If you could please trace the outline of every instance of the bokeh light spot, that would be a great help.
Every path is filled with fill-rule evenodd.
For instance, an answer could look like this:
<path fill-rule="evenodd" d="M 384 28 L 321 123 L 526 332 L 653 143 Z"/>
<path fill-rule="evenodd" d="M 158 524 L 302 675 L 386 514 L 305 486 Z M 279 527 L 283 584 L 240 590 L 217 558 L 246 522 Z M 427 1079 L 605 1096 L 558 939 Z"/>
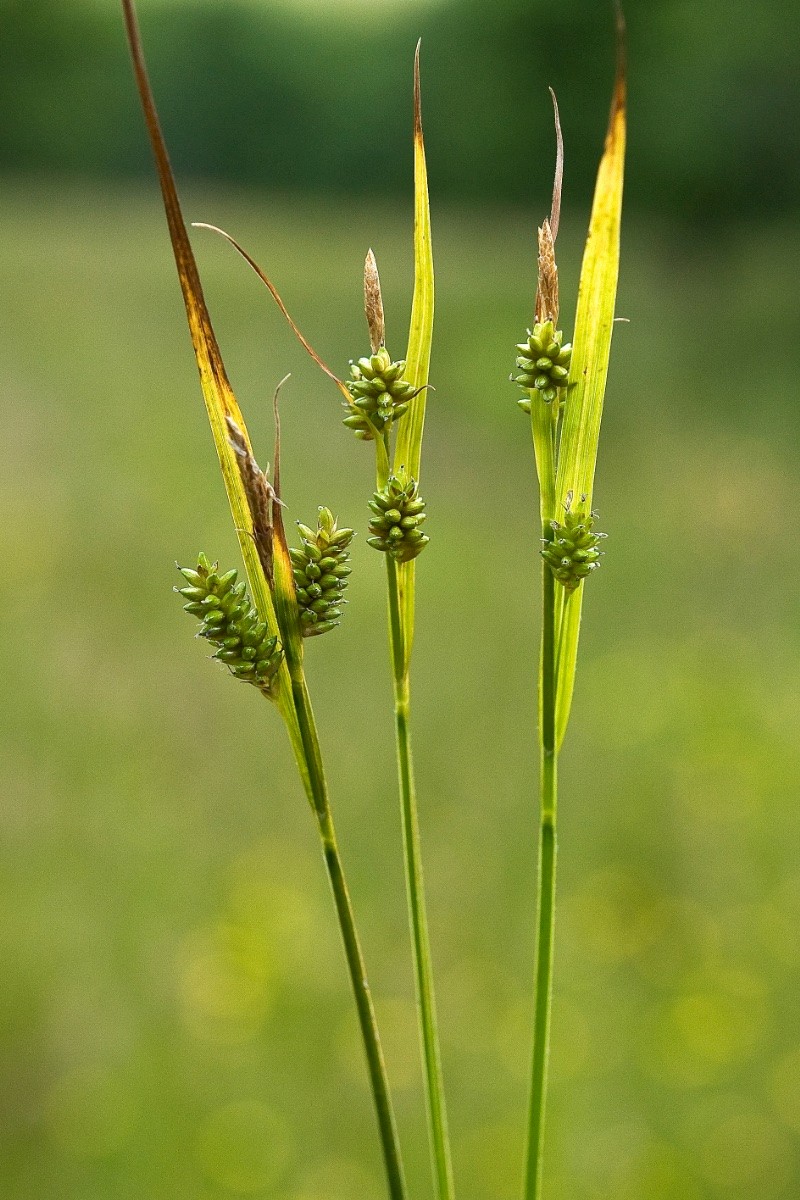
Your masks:
<path fill-rule="evenodd" d="M 274 987 L 271 955 L 263 932 L 256 926 L 243 923 L 219 922 L 208 927 L 194 931 L 188 938 L 184 947 L 180 984 L 180 995 L 184 1020 L 191 1032 L 202 1040 L 231 1044 L 247 1041 L 255 1035 L 262 1025 L 271 1003 Z"/>
<path fill-rule="evenodd" d="M 640 954 L 657 941 L 666 920 L 665 904 L 654 890 L 634 875 L 619 869 L 593 873 L 578 893 L 567 899 L 563 909 L 564 919 L 588 956 L 594 961 L 603 964 L 621 962 Z"/>
<path fill-rule="evenodd" d="M 759 1200 L 770 1200 L 782 1196 L 791 1178 L 793 1167 L 793 1154 L 787 1138 L 763 1114 L 744 1112 L 728 1116 L 709 1131 L 701 1148 L 701 1167 L 708 1182 L 726 1197 L 732 1189 L 742 1189 L 748 1197 L 758 1196 Z"/>
<path fill-rule="evenodd" d="M 250 1194 L 271 1190 L 278 1184 L 285 1170 L 291 1151 L 288 1132 L 282 1120 L 264 1104 L 258 1101 L 243 1101 L 228 1105 L 214 1112 L 201 1130 L 198 1140 L 198 1155 L 204 1171 L 211 1180 L 226 1190 L 240 1194 Z"/>
<path fill-rule="evenodd" d="M 659 1143 L 653 1143 L 644 1148 L 640 1158 L 626 1175 L 618 1181 L 613 1192 L 613 1200 L 684 1200 L 701 1200 L 700 1185 L 688 1169 L 679 1151 L 670 1145 Z"/>
<path fill-rule="evenodd" d="M 105 1157 L 117 1151 L 129 1137 L 136 1116 L 131 1094 L 130 1081 L 116 1071 L 107 1072 L 97 1067 L 81 1067 L 62 1076 L 53 1087 L 47 1100 L 45 1119 L 50 1135 L 64 1152 L 76 1158 Z"/>
<path fill-rule="evenodd" d="M 381 1183 L 360 1163 L 345 1158 L 332 1158 L 317 1166 L 303 1178 L 298 1189 L 294 1194 L 292 1200 L 350 1200 L 377 1197 L 381 1194 Z"/>
<path fill-rule="evenodd" d="M 700 1086 L 714 1081 L 726 1066 L 748 1059 L 764 1035 L 767 1012 L 764 987 L 759 978 L 742 972 L 728 971 L 685 980 L 685 990 L 657 1013 L 644 1051 L 649 1070 L 659 1078 L 681 1087 Z"/>
<path fill-rule="evenodd" d="M 773 1073 L 771 1091 L 774 1110 L 785 1124 L 800 1134 L 800 1046 L 796 1046 L 778 1063 Z"/>

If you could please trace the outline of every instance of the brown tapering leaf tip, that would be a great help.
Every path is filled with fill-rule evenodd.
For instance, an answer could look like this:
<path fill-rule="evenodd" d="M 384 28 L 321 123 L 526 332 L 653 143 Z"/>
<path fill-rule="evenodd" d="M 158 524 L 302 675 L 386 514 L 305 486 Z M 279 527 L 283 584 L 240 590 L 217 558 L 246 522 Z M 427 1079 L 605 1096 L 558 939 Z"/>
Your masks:
<path fill-rule="evenodd" d="M 379 349 L 385 345 L 385 321 L 380 282 L 376 260 L 371 247 L 365 259 L 364 274 L 364 292 L 365 314 L 369 330 L 371 346 L 373 353 L 377 353 Z"/>
<path fill-rule="evenodd" d="M 275 426 L 275 448 L 273 472 L 274 483 L 273 496 L 274 503 L 271 509 L 272 529 L 271 549 L 274 557 L 275 549 L 278 546 L 278 552 L 288 556 L 288 548 L 282 514 L 283 503 L 281 499 L 281 429 L 279 406 L 280 391 L 290 378 L 289 373 L 278 383 L 273 396 L 273 410 Z"/>
<path fill-rule="evenodd" d="M 563 137 L 557 100 L 555 93 L 551 86 L 549 89 L 553 104 L 556 139 L 556 160 L 550 218 L 549 222 L 553 245 L 557 238 L 560 218 L 563 178 L 564 152 Z"/>
<path fill-rule="evenodd" d="M 275 447 L 273 467 L 274 488 L 275 498 L 280 501 L 281 486 L 280 477 L 281 451 L 281 429 L 279 407 L 279 399 L 280 391 L 292 376 L 288 372 L 275 388 L 273 399 L 273 410 L 275 429 Z"/>
<path fill-rule="evenodd" d="M 273 506 L 278 496 L 264 473 L 258 466 L 242 430 L 234 419 L 227 415 L 226 421 L 229 437 L 229 443 L 236 454 L 242 483 L 247 499 L 253 525 L 253 534 L 260 562 L 268 583 L 272 586 L 274 577 L 273 562 Z"/>
<path fill-rule="evenodd" d="M 136 84 L 157 169 L 169 231 L 192 339 L 201 373 L 207 368 L 219 384 L 219 401 L 223 408 L 228 408 L 230 387 L 206 305 L 199 275 L 186 228 L 148 76 L 133 0 L 122 0 L 124 17 Z"/>
<path fill-rule="evenodd" d="M 627 65 L 626 38 L 626 24 L 622 7 L 620 0 L 616 0 L 615 6 L 616 24 L 616 71 L 609 123 L 608 138 L 614 135 L 617 118 L 624 112 L 626 105 L 626 87 Z"/>
<path fill-rule="evenodd" d="M 268 290 L 298 341 L 317 365 L 339 388 L 345 399 L 350 398 L 345 385 L 326 364 L 304 336 L 294 321 L 275 286 L 251 255 L 226 231 L 212 224 L 201 222 L 193 222 L 193 227 L 209 230 L 222 236 L 248 264 Z"/>
<path fill-rule="evenodd" d="M 552 320 L 555 326 L 558 320 L 559 308 L 559 294 L 558 273 L 554 251 L 554 239 L 549 222 L 546 218 L 538 231 L 538 283 L 536 299 L 536 322 Z"/>
<path fill-rule="evenodd" d="M 422 141 L 423 136 L 422 127 L 421 104 L 420 67 L 420 59 L 421 37 L 417 43 L 414 61 L 414 137 L 415 141 Z"/>

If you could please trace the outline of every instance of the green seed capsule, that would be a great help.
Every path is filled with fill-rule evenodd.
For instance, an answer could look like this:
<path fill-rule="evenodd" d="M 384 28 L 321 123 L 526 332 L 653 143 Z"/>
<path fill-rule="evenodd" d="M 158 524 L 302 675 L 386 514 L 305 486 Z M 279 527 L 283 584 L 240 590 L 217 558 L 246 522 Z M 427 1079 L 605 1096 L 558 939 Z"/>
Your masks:
<path fill-rule="evenodd" d="M 304 525 L 298 525 L 304 546 L 290 552 L 296 583 L 301 632 L 306 637 L 319 635 L 335 627 L 341 614 L 342 592 L 347 586 L 347 577 L 352 570 L 347 561 L 349 554 L 348 548 L 353 536 L 353 529 L 338 528 L 330 510 L 320 507 L 316 531 Z"/>
<path fill-rule="evenodd" d="M 415 393 L 413 386 L 402 378 L 406 363 L 402 361 L 393 362 L 385 348 L 381 347 L 376 353 L 350 364 L 351 379 L 346 384 L 351 399 L 344 404 L 346 415 L 343 419 L 345 425 L 353 430 L 363 440 L 373 440 L 376 434 L 381 434 L 403 415 L 407 408 L 408 403 Z"/>
<path fill-rule="evenodd" d="M 402 471 L 396 476 L 391 476 L 385 489 L 375 494 L 369 506 L 373 516 L 369 523 L 369 530 L 373 536 L 368 539 L 368 544 L 375 549 L 388 554 L 398 562 L 409 562 L 420 553 L 430 539 L 416 528 L 425 520 L 425 503 L 419 496 L 417 483 Z"/>
<path fill-rule="evenodd" d="M 562 345 L 563 333 L 555 330 L 551 320 L 533 325 L 534 329 L 528 332 L 528 341 L 517 344 L 518 355 L 515 361 L 520 373 L 511 377 L 528 395 L 518 403 L 524 411 L 530 412 L 531 392 L 535 391 L 544 403 L 553 403 L 558 397 L 558 390 L 567 385 L 571 348 L 570 344 Z"/>
<path fill-rule="evenodd" d="M 277 638 L 268 636 L 266 624 L 260 621 L 246 594 L 246 582 L 236 583 L 237 571 L 233 569 L 223 574 L 203 555 L 199 555 L 197 570 L 187 568 L 179 569 L 197 597 L 184 606 L 185 611 L 201 619 L 199 635 L 217 647 L 214 658 L 224 664 L 235 677 L 255 685 L 266 695 L 270 696 L 283 656 Z M 189 589 L 176 589 L 181 594 Z"/>
<path fill-rule="evenodd" d="M 565 516 L 563 524 L 556 521 L 552 522 L 553 537 L 545 542 L 541 554 L 550 567 L 555 578 L 570 592 L 574 591 L 586 577 L 598 567 L 601 554 L 598 543 L 607 535 L 593 531 L 596 513 L 585 514 L 572 511 L 572 498 L 571 493 L 565 505 Z"/>

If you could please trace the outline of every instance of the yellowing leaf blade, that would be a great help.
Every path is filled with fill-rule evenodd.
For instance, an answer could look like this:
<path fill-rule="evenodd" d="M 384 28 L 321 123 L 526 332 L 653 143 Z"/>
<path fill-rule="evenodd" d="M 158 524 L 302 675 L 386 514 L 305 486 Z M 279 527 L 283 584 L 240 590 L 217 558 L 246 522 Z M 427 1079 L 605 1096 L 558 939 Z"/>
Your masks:
<path fill-rule="evenodd" d="M 414 252 L 415 276 L 406 364 L 406 378 L 414 387 L 424 389 L 412 400 L 407 415 L 399 422 L 395 456 L 395 469 L 403 466 L 418 481 L 419 476 L 427 392 L 425 388 L 428 382 L 434 314 L 434 277 L 430 213 L 425 152 L 422 126 L 418 45 L 415 57 L 414 78 L 414 177 L 415 183 Z"/>
<path fill-rule="evenodd" d="M 242 431 L 249 447 L 250 443 L 244 420 L 229 381 L 209 315 L 196 263 L 188 236 L 146 68 L 133 0 L 122 0 L 123 9 L 135 76 L 158 173 L 167 221 L 207 412 L 244 563 L 251 595 L 257 610 L 273 635 L 279 635 L 275 609 L 253 537 L 253 523 L 236 456 L 229 442 L 227 418 L 231 417 Z M 287 669 L 284 662 L 278 675 L 276 699 L 296 751 L 300 744 Z M 302 755 L 297 754 L 298 764 L 303 775 Z"/>
<path fill-rule="evenodd" d="M 434 274 L 429 200 L 425 151 L 422 126 L 419 60 L 420 47 L 418 43 L 414 63 L 414 176 L 415 186 L 414 249 L 415 279 L 406 362 L 406 377 L 415 388 L 422 389 L 411 402 L 407 413 L 399 423 L 394 458 L 394 470 L 405 468 L 408 474 L 419 480 L 434 318 Z M 407 670 L 412 648 L 414 624 L 415 570 L 416 562 L 399 565 L 398 574 L 401 619 L 404 639 L 404 657 Z"/>
<path fill-rule="evenodd" d="M 608 130 L 598 173 L 588 235 L 581 271 L 569 380 L 556 481 L 557 508 L 572 493 L 574 507 L 590 511 L 596 461 L 611 346 L 618 277 L 626 131 L 626 89 L 622 34 L 620 27 L 617 71 Z M 566 602 L 560 627 L 557 673 L 557 745 L 561 745 L 569 718 L 574 682 L 584 584 Z"/>

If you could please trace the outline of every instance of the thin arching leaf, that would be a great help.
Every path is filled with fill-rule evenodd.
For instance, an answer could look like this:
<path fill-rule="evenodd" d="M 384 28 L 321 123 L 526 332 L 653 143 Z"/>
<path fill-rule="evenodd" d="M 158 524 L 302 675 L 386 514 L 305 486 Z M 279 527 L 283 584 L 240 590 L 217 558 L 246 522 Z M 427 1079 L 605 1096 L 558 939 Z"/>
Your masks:
<path fill-rule="evenodd" d="M 404 467 L 415 479 L 419 479 L 422 440 L 424 424 L 434 316 L 434 275 L 426 162 L 421 112 L 420 69 L 420 46 L 418 42 L 414 65 L 414 258 L 415 274 L 409 337 L 406 358 L 406 378 L 419 392 L 411 403 L 407 414 L 399 424 L 395 454 L 395 468 Z"/>
<path fill-rule="evenodd" d="M 419 63 L 420 47 L 418 42 L 415 56 L 414 73 L 414 180 L 415 184 L 414 249 L 415 277 L 409 337 L 406 359 L 406 378 L 419 392 L 411 402 L 407 413 L 399 423 L 394 458 L 395 472 L 404 467 L 409 474 L 419 481 L 434 315 L 434 274 L 427 172 L 421 113 L 420 71 Z M 398 567 L 398 580 L 406 666 L 410 658 L 413 639 L 414 618 L 415 570 L 416 562 L 412 561 Z"/>
<path fill-rule="evenodd" d="M 253 533 L 253 521 L 236 451 L 231 444 L 228 420 L 232 421 L 241 433 L 245 446 L 250 450 L 250 442 L 245 423 L 229 381 L 208 312 L 198 271 L 185 224 L 147 72 L 133 0 L 121 0 L 137 86 L 157 168 L 172 245 L 207 412 L 244 563 L 252 599 L 261 619 L 265 621 L 271 634 L 280 635 L 275 610 Z M 301 745 L 287 668 L 284 663 L 278 675 L 276 698 L 296 750 Z M 295 755 L 308 791 L 308 781 L 301 754 Z"/>
<path fill-rule="evenodd" d="M 276 287 L 251 255 L 226 231 L 214 225 L 204 222 L 194 222 L 192 227 L 205 229 L 220 235 L 228 242 L 247 263 L 266 287 L 297 339 L 315 363 L 337 386 L 345 399 L 349 402 L 350 396 L 344 383 L 328 366 L 303 334 L 289 312 Z"/>
<path fill-rule="evenodd" d="M 605 148 L 598 173 L 586 247 L 581 270 L 572 355 L 556 482 L 556 505 L 563 505 L 571 492 L 574 507 L 589 512 L 591 506 L 597 450 L 607 378 L 617 290 L 626 129 L 626 90 L 623 29 L 621 13 L 618 18 L 618 48 L 617 71 Z M 566 729 L 572 699 L 584 584 L 580 586 L 565 605 L 560 629 L 557 686 L 557 740 L 560 745 Z"/>

